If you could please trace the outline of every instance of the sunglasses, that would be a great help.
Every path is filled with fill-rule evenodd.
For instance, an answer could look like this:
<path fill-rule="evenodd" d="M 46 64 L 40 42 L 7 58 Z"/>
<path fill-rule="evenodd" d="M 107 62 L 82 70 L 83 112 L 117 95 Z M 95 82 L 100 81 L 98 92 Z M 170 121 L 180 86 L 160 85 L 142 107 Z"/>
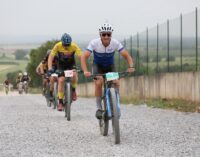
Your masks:
<path fill-rule="evenodd" d="M 103 33 L 101 34 L 104 38 L 106 36 L 111 37 L 111 33 Z"/>

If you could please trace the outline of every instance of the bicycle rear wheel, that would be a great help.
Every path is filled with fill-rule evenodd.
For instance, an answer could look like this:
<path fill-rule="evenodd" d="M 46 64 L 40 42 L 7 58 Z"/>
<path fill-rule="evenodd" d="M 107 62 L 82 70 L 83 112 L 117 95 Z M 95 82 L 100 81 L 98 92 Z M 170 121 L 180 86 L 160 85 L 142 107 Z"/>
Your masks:
<path fill-rule="evenodd" d="M 107 110 L 106 100 L 104 98 L 102 102 L 103 103 L 102 106 L 102 110 L 104 111 L 103 115 L 103 119 L 100 119 L 99 121 L 100 131 L 101 135 L 106 136 L 108 135 L 109 121 L 108 117 L 107 119 L 107 114 L 106 110 Z"/>
<path fill-rule="evenodd" d="M 71 119 L 71 110 L 72 96 L 72 90 L 71 83 L 67 83 L 66 86 L 65 90 L 66 88 L 65 93 L 65 102 L 66 100 L 65 105 L 65 117 L 67 117 L 67 120 L 70 121 Z"/>
<path fill-rule="evenodd" d="M 120 135 L 119 120 L 119 112 L 117 108 L 117 100 L 116 93 L 114 88 L 110 88 L 110 97 L 112 112 L 113 117 L 112 118 L 112 123 L 114 134 L 114 138 L 115 144 L 119 144 L 120 142 Z"/>

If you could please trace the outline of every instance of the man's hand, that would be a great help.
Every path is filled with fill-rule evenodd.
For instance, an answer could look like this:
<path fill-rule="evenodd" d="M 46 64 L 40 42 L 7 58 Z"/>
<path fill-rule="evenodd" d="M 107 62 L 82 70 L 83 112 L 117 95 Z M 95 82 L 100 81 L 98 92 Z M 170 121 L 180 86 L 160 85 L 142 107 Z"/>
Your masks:
<path fill-rule="evenodd" d="M 49 69 L 47 73 L 48 77 L 50 77 L 53 72 L 54 74 L 54 69 Z"/>
<path fill-rule="evenodd" d="M 85 71 L 84 74 L 86 77 L 90 77 L 91 76 L 91 72 Z"/>
<path fill-rule="evenodd" d="M 128 70 L 129 73 L 133 73 L 135 70 L 135 68 L 133 67 L 129 67 Z"/>

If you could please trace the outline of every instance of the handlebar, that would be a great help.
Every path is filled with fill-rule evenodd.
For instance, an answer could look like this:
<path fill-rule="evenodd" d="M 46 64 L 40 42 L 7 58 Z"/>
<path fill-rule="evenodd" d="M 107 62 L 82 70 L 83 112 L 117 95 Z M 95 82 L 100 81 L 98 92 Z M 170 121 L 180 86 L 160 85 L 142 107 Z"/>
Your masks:
<path fill-rule="evenodd" d="M 124 71 L 122 72 L 115 72 L 119 74 L 119 78 L 121 78 L 126 76 L 131 73 L 128 73 L 130 72 Z M 98 79 L 95 77 L 99 76 L 103 76 L 104 79 L 107 73 L 103 73 L 105 74 L 94 74 L 90 76 L 91 78 L 96 79 Z"/>

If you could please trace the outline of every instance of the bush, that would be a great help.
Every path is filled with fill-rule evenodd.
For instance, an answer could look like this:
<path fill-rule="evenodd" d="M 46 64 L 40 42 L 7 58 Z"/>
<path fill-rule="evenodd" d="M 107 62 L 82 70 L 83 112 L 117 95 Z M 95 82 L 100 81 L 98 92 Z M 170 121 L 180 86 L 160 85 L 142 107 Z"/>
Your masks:
<path fill-rule="evenodd" d="M 167 56 L 166 61 L 175 61 L 176 59 L 176 57 L 174 56 L 169 56 L 169 60 Z"/>

